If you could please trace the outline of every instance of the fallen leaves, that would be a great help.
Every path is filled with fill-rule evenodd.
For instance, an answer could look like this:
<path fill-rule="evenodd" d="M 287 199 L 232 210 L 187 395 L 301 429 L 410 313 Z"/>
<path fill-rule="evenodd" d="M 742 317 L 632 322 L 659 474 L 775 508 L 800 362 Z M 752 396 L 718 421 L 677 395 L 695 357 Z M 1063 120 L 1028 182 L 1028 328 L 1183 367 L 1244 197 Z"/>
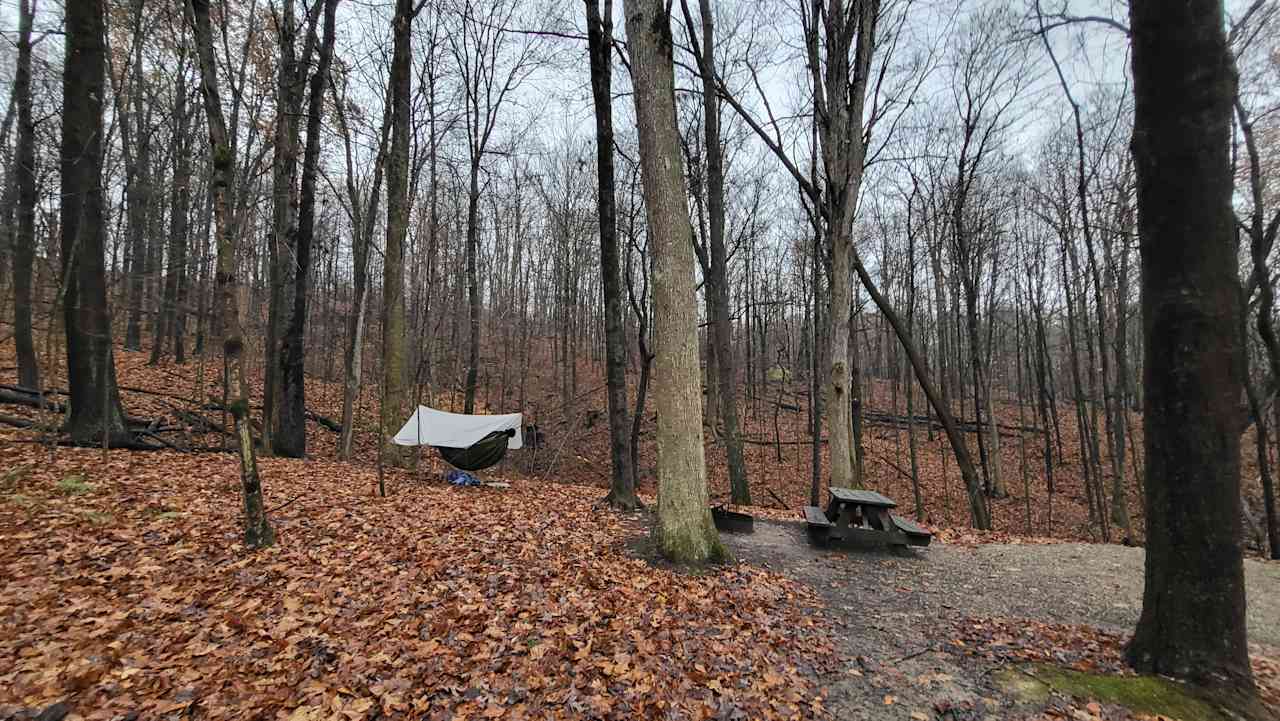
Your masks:
<path fill-rule="evenodd" d="M 592 509 L 599 493 L 592 489 L 517 481 L 506 491 L 411 484 L 409 475 L 392 474 L 393 497 L 371 499 L 372 473 L 355 465 L 262 459 L 264 481 L 271 497 L 300 497 L 273 517 L 279 544 L 250 556 L 239 543 L 240 510 L 234 456 L 112 452 L 104 465 L 99 451 L 60 449 L 51 465 L 41 448 L 0 449 L 0 465 L 24 469 L 0 497 L 0 660 L 0 706 L 39 707 L 66 698 L 89 719 L 128 715 L 151 718 L 197 709 L 204 718 L 358 719 L 389 715 L 426 718 L 731 718 L 806 718 L 821 714 L 821 698 L 802 670 L 830 651 L 830 642 L 805 615 L 815 597 L 804 587 L 744 565 L 693 576 L 656 568 L 622 550 L 630 530 L 613 514 Z M 59 492 L 56 481 L 77 473 L 94 488 L 76 496 Z M 85 512 L 111 513 L 111 522 L 95 526 Z M 9 502 L 12 493 L 32 501 L 26 505 Z"/>

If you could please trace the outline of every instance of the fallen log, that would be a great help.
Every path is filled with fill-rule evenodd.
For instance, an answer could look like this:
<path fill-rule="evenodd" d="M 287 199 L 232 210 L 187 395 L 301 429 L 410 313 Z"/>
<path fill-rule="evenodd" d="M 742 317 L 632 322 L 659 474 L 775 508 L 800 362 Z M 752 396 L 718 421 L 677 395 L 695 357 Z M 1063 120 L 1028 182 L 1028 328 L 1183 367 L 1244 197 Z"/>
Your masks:
<path fill-rule="evenodd" d="M 28 419 L 10 416 L 0 415 L 0 423 L 19 428 L 29 428 L 33 426 L 34 422 Z"/>
<path fill-rule="evenodd" d="M 335 421 L 310 410 L 306 410 L 305 414 L 307 418 L 335 433 L 342 433 L 342 425 Z"/>

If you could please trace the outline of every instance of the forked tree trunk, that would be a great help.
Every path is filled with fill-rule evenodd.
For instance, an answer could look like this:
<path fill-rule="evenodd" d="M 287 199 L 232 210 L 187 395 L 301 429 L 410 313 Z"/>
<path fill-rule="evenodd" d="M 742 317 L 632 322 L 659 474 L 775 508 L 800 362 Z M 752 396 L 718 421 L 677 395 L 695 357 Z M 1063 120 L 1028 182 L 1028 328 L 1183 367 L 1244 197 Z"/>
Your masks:
<path fill-rule="evenodd" d="M 694 261 L 674 104 L 673 47 L 669 18 L 664 0 L 627 0 L 624 5 L 632 54 L 632 67 L 646 213 L 654 262 L 655 385 L 662 390 L 654 396 L 658 419 L 658 512 L 654 535 L 660 553 L 676 563 L 701 563 L 725 558 L 727 553 L 718 536 L 709 508 L 703 440 L 696 309 L 693 278 Z"/>
<path fill-rule="evenodd" d="M 324 6 L 323 37 L 319 48 L 318 65 L 310 80 L 310 94 L 307 119 L 307 139 L 304 154 L 300 206 L 296 235 L 293 301 L 283 339 L 283 352 L 281 362 L 281 406 L 279 410 L 279 428 L 275 440 L 275 452 L 285 456 L 303 458 L 306 448 L 305 383 L 305 336 L 311 268 L 311 250 L 315 233 L 316 192 L 324 102 L 335 38 L 335 17 L 338 0 L 326 0 Z"/>
<path fill-rule="evenodd" d="M 1237 318 L 1241 311 L 1234 215 L 1232 209 L 1231 118 L 1236 82 L 1224 32 L 1222 0 L 1195 0 L 1173 4 L 1151 0 L 1135 0 L 1130 6 L 1135 107 L 1133 149 L 1136 170 L 1143 315 L 1147 550 L 1142 614 L 1125 654 L 1135 668 L 1241 692 L 1247 698 L 1256 694 L 1249 663 L 1245 617 L 1245 592 L 1239 508 L 1242 346 Z"/>
<path fill-rule="evenodd" d="M 244 364 L 244 344 L 243 329 L 237 295 L 237 272 L 231 212 L 228 201 L 233 175 L 233 161 L 217 83 L 212 32 L 209 15 L 209 0 L 190 0 L 188 7 L 191 13 L 201 74 L 201 88 L 209 135 L 212 167 L 211 188 L 217 243 L 217 291 L 221 320 L 225 370 L 233 397 L 230 404 L 235 423 L 235 435 L 239 454 L 244 518 L 244 542 L 247 547 L 254 549 L 273 545 L 275 537 L 264 507 L 261 484 L 256 461 L 249 408 L 248 386 Z"/>
<path fill-rule="evenodd" d="M 104 1 L 83 0 L 67 4 L 65 24 L 66 34 L 63 91 L 61 158 L 61 201 L 60 214 L 65 321 L 71 413 L 67 425 L 73 442 L 79 445 L 100 445 L 104 440 L 113 445 L 131 441 L 120 402 L 113 359 L 112 334 L 104 265 L 105 226 L 102 176 L 103 100 L 105 93 Z"/>

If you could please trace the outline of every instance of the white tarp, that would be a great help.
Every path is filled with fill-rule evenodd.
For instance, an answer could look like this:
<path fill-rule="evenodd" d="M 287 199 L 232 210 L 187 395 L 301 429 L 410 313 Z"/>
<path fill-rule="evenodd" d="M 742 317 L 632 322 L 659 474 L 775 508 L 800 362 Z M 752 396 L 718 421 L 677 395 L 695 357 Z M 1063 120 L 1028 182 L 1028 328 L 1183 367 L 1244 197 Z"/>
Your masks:
<path fill-rule="evenodd" d="M 441 447 L 466 448 L 495 431 L 515 430 L 515 435 L 508 439 L 508 449 L 518 449 L 522 447 L 522 414 L 484 415 L 471 415 L 450 413 L 419 405 L 414 413 L 392 439 L 395 444 L 405 446 L 427 445 Z"/>

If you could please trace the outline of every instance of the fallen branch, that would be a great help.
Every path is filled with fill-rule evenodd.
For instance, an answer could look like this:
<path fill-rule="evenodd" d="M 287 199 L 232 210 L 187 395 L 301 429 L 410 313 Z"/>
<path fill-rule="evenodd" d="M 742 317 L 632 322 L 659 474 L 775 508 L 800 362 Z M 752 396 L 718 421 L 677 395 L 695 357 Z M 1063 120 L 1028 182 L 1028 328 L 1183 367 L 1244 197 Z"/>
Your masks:
<path fill-rule="evenodd" d="M 342 425 L 337 422 L 311 410 L 305 410 L 305 417 L 335 433 L 342 433 Z"/>
<path fill-rule="evenodd" d="M 33 426 L 34 422 L 27 419 L 17 417 L 0 415 L 0 423 L 19 428 L 29 428 Z"/>
<path fill-rule="evenodd" d="M 774 500 L 778 503 L 781 509 L 788 509 L 789 507 L 774 491 L 771 487 L 765 485 L 765 489 Z"/>
<path fill-rule="evenodd" d="M 40 393 L 26 389 L 12 390 L 16 387 L 0 387 L 0 403 L 50 410 L 60 413 L 65 412 L 65 405 L 42 397 Z"/>

